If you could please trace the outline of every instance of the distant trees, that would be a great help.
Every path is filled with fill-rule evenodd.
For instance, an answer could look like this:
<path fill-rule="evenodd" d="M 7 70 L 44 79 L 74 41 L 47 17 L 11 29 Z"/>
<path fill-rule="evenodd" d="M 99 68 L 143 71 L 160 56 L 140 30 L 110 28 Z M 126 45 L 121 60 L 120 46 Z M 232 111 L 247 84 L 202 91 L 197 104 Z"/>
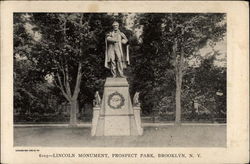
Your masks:
<path fill-rule="evenodd" d="M 181 98 L 183 75 L 184 75 L 188 65 L 187 60 L 189 58 L 195 58 L 196 53 L 203 47 L 205 46 L 208 41 L 215 43 L 219 40 L 223 39 L 226 29 L 225 24 L 219 25 L 224 19 L 225 14 L 170 14 L 170 17 L 165 18 L 167 23 L 170 19 L 171 26 L 167 27 L 166 25 L 165 28 L 167 33 L 165 37 L 169 39 L 169 35 L 167 34 L 169 31 L 171 36 L 170 44 L 172 44 L 172 54 L 174 58 L 175 75 L 176 87 L 176 95 L 175 99 L 176 103 L 176 113 L 175 120 L 177 124 L 181 122 Z"/>
<path fill-rule="evenodd" d="M 174 76 L 173 67 L 171 64 L 171 56 L 169 50 L 169 45 L 164 43 L 162 39 L 161 25 L 162 23 L 161 19 L 164 17 L 164 14 L 149 14 L 140 14 L 137 19 L 138 26 L 142 25 L 142 33 L 141 38 L 142 42 L 136 45 L 138 48 L 132 51 L 131 62 L 132 67 L 134 76 L 133 85 L 133 89 L 140 92 L 140 100 L 142 101 L 142 105 L 143 113 L 146 114 L 152 115 L 154 111 L 153 110 L 158 108 L 159 104 L 164 97 L 169 97 L 174 94 L 171 88 L 175 88 L 174 81 Z"/>
<path fill-rule="evenodd" d="M 138 88 L 141 89 L 145 96 L 149 96 L 150 100 L 146 103 L 152 102 L 150 108 L 155 108 L 164 94 L 160 93 L 173 93 L 173 88 L 175 88 L 175 120 L 178 125 L 181 120 L 181 109 L 182 105 L 181 103 L 183 78 L 189 69 L 190 65 L 187 63 L 191 60 L 197 60 L 201 58 L 199 51 L 202 48 L 209 42 L 213 45 L 224 38 L 226 30 L 225 14 L 201 14 L 189 13 L 185 14 L 181 13 L 172 13 L 170 14 L 142 14 L 140 22 L 143 26 L 143 31 L 142 38 L 143 40 L 141 56 L 140 62 L 136 66 L 135 73 L 139 79 L 144 78 L 144 84 L 139 84 Z M 169 81 L 175 81 L 175 87 L 173 87 L 173 83 Z M 200 80 L 200 82 L 205 81 L 205 78 Z M 154 90 L 156 94 L 151 94 Z M 225 78 L 224 76 L 219 78 Z"/>
<path fill-rule="evenodd" d="M 26 24 L 29 20 L 26 14 L 18 15 L 14 14 L 14 52 L 13 56 L 14 66 L 14 72 L 13 76 L 14 82 L 14 108 L 19 110 L 17 112 L 23 113 L 40 112 L 44 112 L 44 110 L 48 109 L 47 102 L 45 95 L 50 93 L 49 84 L 47 84 L 39 69 L 36 68 L 36 63 L 26 57 L 32 53 L 31 47 L 33 43 L 32 34 L 29 34 L 26 29 Z"/>
<path fill-rule="evenodd" d="M 209 56 L 202 60 L 199 67 L 190 67 L 187 74 L 185 74 L 183 84 L 183 92 L 182 96 L 183 100 L 183 104 L 185 111 L 193 107 L 191 103 L 195 100 L 199 102 L 199 104 L 209 109 L 211 113 L 209 113 L 215 117 L 225 117 L 226 109 L 226 93 L 227 95 L 226 88 L 226 67 L 217 66 L 213 65 L 216 60 L 216 56 L 221 55 L 219 52 L 213 52 L 215 53 L 209 55 Z"/>

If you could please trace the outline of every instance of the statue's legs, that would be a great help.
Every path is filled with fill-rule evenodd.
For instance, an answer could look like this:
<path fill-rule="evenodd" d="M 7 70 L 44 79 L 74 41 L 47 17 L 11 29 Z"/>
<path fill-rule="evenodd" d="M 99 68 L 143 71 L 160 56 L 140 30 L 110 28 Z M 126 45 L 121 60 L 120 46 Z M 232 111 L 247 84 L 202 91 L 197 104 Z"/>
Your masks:
<path fill-rule="evenodd" d="M 123 70 L 123 66 L 122 61 L 118 60 L 117 63 L 117 71 L 120 77 L 124 77 Z"/>
<path fill-rule="evenodd" d="M 116 69 L 117 73 L 115 73 L 121 77 L 124 77 L 123 71 L 122 56 L 122 55 L 120 51 L 119 47 L 115 47 L 115 53 L 117 61 L 115 62 L 117 63 L 116 66 L 117 71 Z"/>
<path fill-rule="evenodd" d="M 116 64 L 115 60 L 112 60 L 112 58 L 110 63 L 111 65 L 111 73 L 113 77 L 117 77 Z"/>
<path fill-rule="evenodd" d="M 115 58 L 116 59 L 115 55 L 115 51 L 113 50 L 111 51 L 109 51 L 110 63 L 111 68 L 109 69 L 111 69 L 111 73 L 113 77 L 117 77 L 116 64 Z"/>

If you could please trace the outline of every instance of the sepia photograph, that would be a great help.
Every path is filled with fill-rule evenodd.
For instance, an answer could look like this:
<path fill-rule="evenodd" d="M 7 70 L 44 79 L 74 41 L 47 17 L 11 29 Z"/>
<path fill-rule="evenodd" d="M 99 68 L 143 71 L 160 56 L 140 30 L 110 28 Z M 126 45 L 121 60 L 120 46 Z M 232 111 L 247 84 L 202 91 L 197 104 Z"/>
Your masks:
<path fill-rule="evenodd" d="M 99 163 L 122 163 L 247 163 L 249 159 L 249 29 L 248 2 L 198 1 L 153 1 L 21 1 L 3 1 L 1 5 L 1 49 L 1 163 Z"/>
<path fill-rule="evenodd" d="M 226 118 L 227 114 L 226 97 L 226 75 L 227 71 L 226 62 L 226 13 L 221 13 L 13 13 L 14 47 L 13 55 L 14 65 L 14 146 L 81 146 L 114 147 L 118 146 L 131 147 L 178 147 L 226 147 Z"/>

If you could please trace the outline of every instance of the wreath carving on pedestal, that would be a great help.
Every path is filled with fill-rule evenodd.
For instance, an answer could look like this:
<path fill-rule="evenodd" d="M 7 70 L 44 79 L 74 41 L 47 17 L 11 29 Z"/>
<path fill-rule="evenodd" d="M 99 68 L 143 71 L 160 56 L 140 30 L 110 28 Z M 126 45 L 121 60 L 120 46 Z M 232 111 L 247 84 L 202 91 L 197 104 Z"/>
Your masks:
<path fill-rule="evenodd" d="M 116 91 L 116 92 L 113 93 L 108 96 L 108 104 L 110 108 L 115 109 L 119 109 L 123 106 L 124 106 L 125 99 L 124 99 L 123 95 Z"/>

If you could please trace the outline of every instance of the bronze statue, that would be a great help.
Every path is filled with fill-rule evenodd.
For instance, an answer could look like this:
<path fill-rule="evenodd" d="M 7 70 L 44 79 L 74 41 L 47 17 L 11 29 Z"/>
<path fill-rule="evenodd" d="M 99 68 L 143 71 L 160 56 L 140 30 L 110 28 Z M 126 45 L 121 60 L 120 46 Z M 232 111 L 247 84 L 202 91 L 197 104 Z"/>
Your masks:
<path fill-rule="evenodd" d="M 105 60 L 105 67 L 110 69 L 112 74 L 114 78 L 119 77 L 125 77 L 124 74 L 124 68 L 125 68 L 130 64 L 129 61 L 129 57 L 128 46 L 127 44 L 128 40 L 124 33 L 122 33 L 119 29 L 119 23 L 115 21 L 112 25 L 113 26 L 113 30 L 106 35 L 105 41 L 106 45 Z M 125 51 L 124 49 L 124 45 L 126 45 Z"/>

